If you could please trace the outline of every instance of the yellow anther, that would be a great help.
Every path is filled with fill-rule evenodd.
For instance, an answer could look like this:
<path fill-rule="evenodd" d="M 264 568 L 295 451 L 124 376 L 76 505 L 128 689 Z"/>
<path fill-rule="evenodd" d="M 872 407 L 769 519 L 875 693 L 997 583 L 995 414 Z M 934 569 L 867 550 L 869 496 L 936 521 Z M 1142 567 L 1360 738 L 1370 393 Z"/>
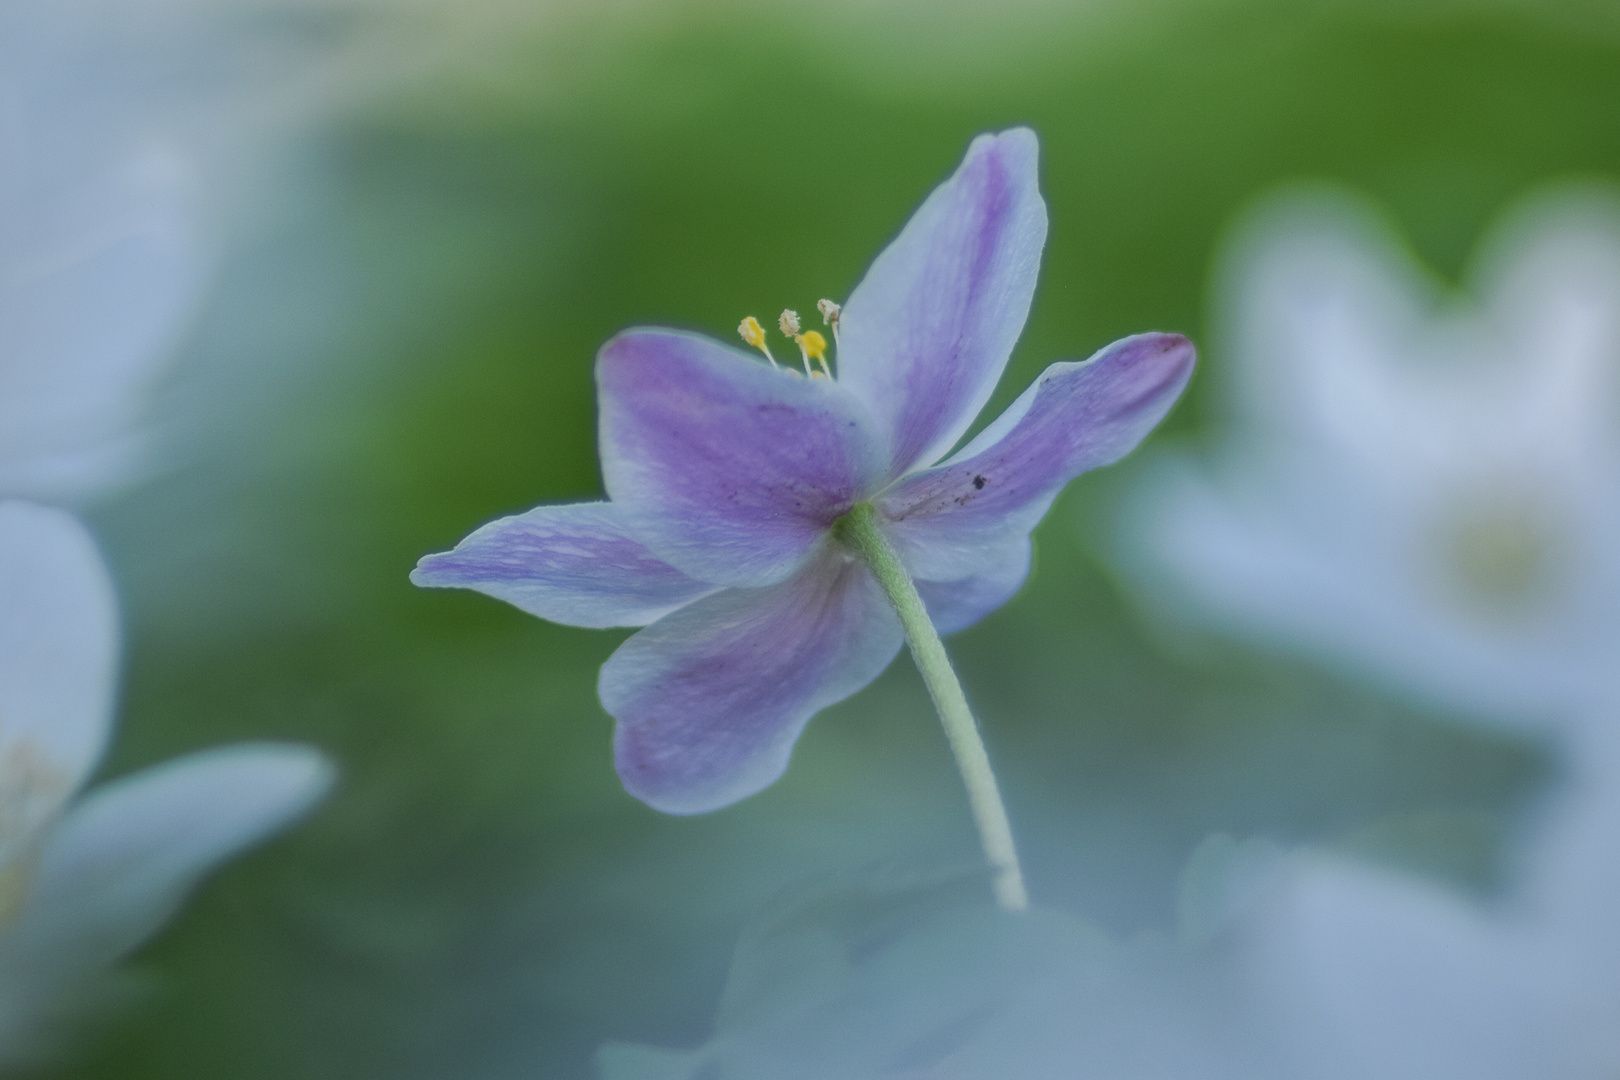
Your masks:
<path fill-rule="evenodd" d="M 791 338 L 797 338 L 801 329 L 797 313 L 790 309 L 784 309 L 779 319 L 779 326 L 783 334 Z"/>
<path fill-rule="evenodd" d="M 738 328 L 739 334 L 748 346 L 760 349 L 775 368 L 777 364 L 769 350 L 765 332 L 759 322 L 751 315 L 742 320 Z"/>
<path fill-rule="evenodd" d="M 831 371 L 825 356 L 826 340 L 821 334 L 815 331 L 809 331 L 801 334 L 794 334 L 793 338 L 800 350 L 806 374 L 811 376 L 824 375 L 830 377 Z M 819 363 L 821 370 L 817 372 L 812 370 L 810 362 L 812 357 Z"/>
<path fill-rule="evenodd" d="M 757 320 L 752 316 L 747 316 L 738 327 L 738 332 L 747 345 L 757 348 L 765 348 L 765 333 Z"/>

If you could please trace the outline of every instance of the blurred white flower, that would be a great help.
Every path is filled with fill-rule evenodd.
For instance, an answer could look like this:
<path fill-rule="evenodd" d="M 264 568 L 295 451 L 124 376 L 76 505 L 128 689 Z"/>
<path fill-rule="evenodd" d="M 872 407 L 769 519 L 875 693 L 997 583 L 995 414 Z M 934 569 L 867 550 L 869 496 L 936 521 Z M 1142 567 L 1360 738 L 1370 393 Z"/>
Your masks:
<path fill-rule="evenodd" d="M 1418 267 L 1377 212 L 1350 195 L 1322 190 L 1273 199 L 1238 229 L 1215 279 L 1216 364 L 1224 358 L 1230 426 L 1212 462 L 1164 459 L 1125 516 L 1120 552 L 1137 585 L 1166 608 L 1269 646 L 1308 653 L 1450 706 L 1525 724 L 1586 711 L 1620 692 L 1620 427 L 1620 207 L 1603 190 L 1566 188 L 1542 193 L 1509 213 L 1478 259 L 1468 289 L 1477 302 L 1453 295 Z"/>
<path fill-rule="evenodd" d="M 1516 889 L 1491 904 L 1459 895 L 1430 881 L 1319 854 L 1294 855 L 1249 896 L 1261 896 L 1234 924 L 1237 990 L 1248 995 L 1286 1045 L 1289 1075 L 1347 1080 L 1603 1080 L 1620 1072 L 1620 878 L 1614 852 L 1620 844 L 1620 789 L 1607 781 L 1608 765 L 1620 751 L 1615 733 L 1605 733 L 1606 746 L 1587 747 L 1580 760 L 1588 765 L 1550 817 L 1538 845 L 1528 850 Z"/>
<path fill-rule="evenodd" d="M 1488 905 L 1420 879 L 1310 851 L 1285 853 L 1265 842 L 1213 837 L 1196 851 L 1183 874 L 1178 933 L 1117 939 L 1064 912 L 1038 907 L 1010 918 L 970 891 L 975 878 L 909 882 L 873 875 L 788 892 L 746 931 L 737 949 L 709 1040 L 687 1051 L 610 1042 L 596 1056 L 601 1080 L 724 1080 L 788 1076 L 817 1080 L 954 1080 L 1131 1077 L 1180 1080 L 1613 1080 L 1620 1067 L 1620 922 L 1612 914 L 1620 897 L 1620 869 L 1611 855 L 1620 834 L 1620 789 L 1589 778 L 1561 808 L 1512 897 Z"/>
<path fill-rule="evenodd" d="M 89 534 L 72 516 L 60 511 L 14 501 L 0 503 L 0 1065 L 32 1052 L 32 1039 L 66 1014 L 94 976 L 155 932 L 205 872 L 303 814 L 326 792 L 334 771 L 321 753 L 301 745 L 243 744 L 199 752 L 111 783 L 76 799 L 110 735 L 118 639 L 115 595 L 106 570 Z"/>
<path fill-rule="evenodd" d="M 172 354 L 202 288 L 205 261 L 195 227 L 188 169 L 164 144 L 100 56 L 85 47 L 85 31 L 95 21 L 85 5 L 20 2 L 0 6 L 0 494 L 75 501 L 126 477 L 137 463 L 149 394 Z"/>
<path fill-rule="evenodd" d="M 1253 1030 L 1284 1076 L 1344 1080 L 1517 1080 L 1609 1078 L 1620 1072 L 1620 872 L 1612 855 L 1620 839 L 1620 727 L 1612 723 L 1620 691 L 1620 335 L 1620 200 L 1604 189 L 1566 187 L 1544 191 L 1509 211 L 1477 257 L 1464 297 L 1449 292 L 1415 262 L 1377 211 L 1341 191 L 1306 191 L 1272 199 L 1237 228 L 1215 277 L 1216 364 L 1226 361 L 1226 430 L 1213 459 L 1161 458 L 1127 509 L 1119 552 L 1136 585 L 1166 611 L 1280 650 L 1301 653 L 1486 720 L 1556 726 L 1567 753 L 1568 781 L 1519 849 L 1511 887 L 1489 902 L 1416 877 L 1311 852 L 1265 861 L 1267 869 L 1231 875 L 1245 897 L 1213 935 L 1227 996 L 1261 1019 Z"/>
<path fill-rule="evenodd" d="M 908 880 L 890 871 L 870 871 L 850 878 L 812 883 L 783 894 L 744 932 L 734 955 L 710 1040 L 691 1050 L 608 1042 L 595 1056 L 599 1080 L 947 1080 L 1117 1078 L 1247 1080 L 1282 1074 L 1265 1040 L 1253 1037 L 1253 1016 L 1202 954 L 1157 936 L 1121 942 L 1067 913 L 1037 906 L 1011 916 L 983 900 L 980 875 Z"/>

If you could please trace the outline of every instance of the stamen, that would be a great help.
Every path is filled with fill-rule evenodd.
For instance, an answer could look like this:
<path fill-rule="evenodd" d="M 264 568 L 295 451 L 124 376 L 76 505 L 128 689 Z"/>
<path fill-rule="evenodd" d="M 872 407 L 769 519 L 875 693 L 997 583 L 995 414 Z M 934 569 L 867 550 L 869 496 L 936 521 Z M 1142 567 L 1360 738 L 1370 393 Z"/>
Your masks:
<path fill-rule="evenodd" d="M 738 332 L 747 345 L 760 349 L 771 363 L 774 369 L 779 367 L 768 347 L 765 332 L 759 322 L 752 316 L 747 316 L 738 327 Z"/>
<path fill-rule="evenodd" d="M 818 332 L 812 330 L 805 332 L 795 338 L 806 360 L 813 357 L 820 365 L 822 371 L 814 373 L 831 377 L 831 372 L 825 354 L 827 343 L 824 337 Z"/>
<path fill-rule="evenodd" d="M 826 341 L 822 335 L 814 331 L 801 333 L 801 325 L 796 312 L 790 309 L 784 309 L 779 319 L 779 326 L 783 334 L 793 339 L 799 348 L 804 366 L 805 374 L 810 377 L 831 376 L 825 357 Z M 820 363 L 821 371 L 815 371 L 811 368 L 810 361 L 813 356 Z"/>
<path fill-rule="evenodd" d="M 825 324 L 831 328 L 835 345 L 839 344 L 839 325 L 841 314 L 841 306 L 829 299 L 823 299 L 818 301 L 817 307 L 823 318 Z"/>

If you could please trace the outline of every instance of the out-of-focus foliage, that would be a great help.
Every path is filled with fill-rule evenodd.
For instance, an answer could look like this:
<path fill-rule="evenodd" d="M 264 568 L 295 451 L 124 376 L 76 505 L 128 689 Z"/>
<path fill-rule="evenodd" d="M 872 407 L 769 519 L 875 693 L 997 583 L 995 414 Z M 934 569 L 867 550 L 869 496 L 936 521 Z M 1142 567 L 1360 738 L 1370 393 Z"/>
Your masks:
<path fill-rule="evenodd" d="M 591 356 L 617 328 L 648 322 L 728 335 L 740 317 L 841 297 L 975 132 L 1028 122 L 1041 133 L 1052 233 L 1030 324 L 989 416 L 1049 363 L 1145 328 L 1203 334 L 1209 261 L 1232 213 L 1280 181 L 1331 177 L 1379 199 L 1428 263 L 1455 275 L 1490 217 L 1529 186 L 1572 173 L 1620 174 L 1620 38 L 1606 22 L 1461 3 L 1425 10 L 1236 1 L 1155 5 L 1144 12 L 1022 10 L 1005 18 L 892 6 L 882 19 L 737 7 L 630 8 L 526 23 L 505 10 L 499 44 L 305 140 L 276 217 L 227 250 L 170 398 L 172 471 L 93 515 L 128 603 L 127 710 L 108 775 L 228 737 L 287 737 L 318 742 L 344 763 L 339 795 L 299 833 L 223 876 L 141 960 L 149 993 L 54 1075 L 79 1078 L 578 1077 L 605 1039 L 694 1047 L 709 1038 L 735 940 L 752 915 L 786 885 L 893 857 L 958 866 L 977 857 L 965 802 L 920 684 L 905 663 L 810 728 L 783 783 L 735 807 L 700 819 L 663 818 L 625 796 L 614 777 L 594 673 L 621 635 L 555 628 L 478 596 L 414 591 L 404 577 L 414 561 L 498 514 L 596 494 Z M 1181 864 L 1209 831 L 1335 844 L 1485 891 L 1495 883 L 1503 835 L 1550 774 L 1545 752 L 1307 669 L 1216 644 L 1165 656 L 1094 555 L 1129 467 L 1080 480 L 1039 532 L 1033 584 L 1011 605 L 950 644 L 991 741 L 1037 902 L 1093 919 L 1114 935 L 1171 926 Z M 1198 385 L 1169 432 L 1195 432 L 1205 413 Z"/>

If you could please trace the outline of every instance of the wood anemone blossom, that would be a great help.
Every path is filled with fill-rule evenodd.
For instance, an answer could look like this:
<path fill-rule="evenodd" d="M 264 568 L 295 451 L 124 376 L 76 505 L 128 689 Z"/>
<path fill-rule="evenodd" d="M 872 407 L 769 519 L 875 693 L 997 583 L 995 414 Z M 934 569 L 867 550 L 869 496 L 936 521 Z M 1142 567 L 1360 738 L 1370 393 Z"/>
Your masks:
<path fill-rule="evenodd" d="M 597 359 L 600 452 L 608 501 L 543 507 L 482 526 L 450 552 L 424 557 L 411 578 L 419 585 L 477 589 L 555 622 L 591 627 L 645 626 L 614 653 L 600 672 L 599 697 L 616 722 L 615 763 L 628 791 L 660 811 L 687 814 L 715 810 L 761 790 L 782 775 L 799 732 L 814 713 L 860 690 L 887 666 L 908 636 L 937 705 L 960 693 L 936 637 L 970 625 L 1011 598 L 1029 572 L 1031 531 L 1070 478 L 1124 456 L 1163 418 L 1191 376 L 1195 350 L 1178 334 L 1145 334 L 1118 341 L 1084 363 L 1055 363 L 997 420 L 957 453 L 945 459 L 991 396 L 1027 317 L 1046 233 L 1046 210 L 1037 185 L 1037 139 L 1027 128 L 976 138 L 956 174 L 932 193 L 844 304 L 817 305 L 836 343 L 835 366 L 826 362 L 827 341 L 785 311 L 780 324 L 803 354 L 805 375 L 698 335 L 659 329 L 628 329 L 605 344 Z M 744 340 L 770 355 L 757 319 L 740 326 Z M 952 731 L 953 748 L 978 739 L 962 701 L 968 731 Z"/>

